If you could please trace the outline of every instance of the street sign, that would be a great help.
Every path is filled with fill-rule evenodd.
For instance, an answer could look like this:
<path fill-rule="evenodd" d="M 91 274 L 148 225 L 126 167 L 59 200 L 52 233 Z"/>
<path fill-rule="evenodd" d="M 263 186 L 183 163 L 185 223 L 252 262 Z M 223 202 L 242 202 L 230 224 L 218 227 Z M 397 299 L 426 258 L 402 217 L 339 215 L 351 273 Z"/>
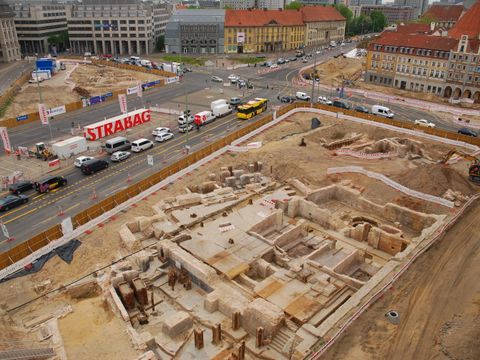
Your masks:
<path fill-rule="evenodd" d="M 8 239 L 10 238 L 8 230 L 5 224 L 1 223 L 0 224 L 0 225 L 2 229 L 3 235 Z"/>
<path fill-rule="evenodd" d="M 47 109 L 45 105 L 39 103 L 38 106 L 40 118 L 42 125 L 48 125 L 49 123 L 48 114 Z"/>
<path fill-rule="evenodd" d="M 119 94 L 118 96 L 120 107 L 121 112 L 123 113 L 127 113 L 127 99 L 125 94 Z"/>
<path fill-rule="evenodd" d="M 151 166 L 154 166 L 154 160 L 153 155 L 147 155 L 147 164 Z"/>
<path fill-rule="evenodd" d="M 11 153 L 12 151 L 10 142 L 7 128 L 5 127 L 0 127 L 0 135 L 2 139 L 5 151 L 8 153 Z"/>

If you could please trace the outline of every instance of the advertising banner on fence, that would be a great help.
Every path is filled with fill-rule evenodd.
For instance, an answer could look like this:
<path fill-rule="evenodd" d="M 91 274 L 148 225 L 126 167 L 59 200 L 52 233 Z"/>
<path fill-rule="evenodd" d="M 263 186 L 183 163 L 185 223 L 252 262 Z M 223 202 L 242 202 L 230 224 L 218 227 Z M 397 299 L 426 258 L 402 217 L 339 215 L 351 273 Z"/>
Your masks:
<path fill-rule="evenodd" d="M 16 120 L 19 121 L 23 121 L 28 119 L 28 114 L 24 115 L 22 115 L 17 117 Z"/>
<path fill-rule="evenodd" d="M 127 95 L 129 95 L 137 93 L 138 89 L 138 88 L 136 85 L 135 87 L 127 88 Z"/>
<path fill-rule="evenodd" d="M 179 77 L 177 76 L 178 77 L 174 77 L 168 78 L 166 79 L 166 83 L 168 84 L 172 83 L 179 82 Z"/>
<path fill-rule="evenodd" d="M 47 112 L 48 116 L 53 117 L 67 112 L 66 111 L 65 105 L 64 105 L 57 107 L 48 109 Z"/>
<path fill-rule="evenodd" d="M 119 94 L 118 97 L 119 102 L 120 106 L 120 109 L 121 113 L 127 113 L 127 99 L 125 94 Z"/>
<path fill-rule="evenodd" d="M 44 104 L 38 104 L 39 114 L 41 122 L 43 125 L 47 125 L 49 124 L 48 113 L 46 108 Z"/>
<path fill-rule="evenodd" d="M 84 137 L 88 140 L 93 141 L 128 129 L 148 122 L 151 120 L 151 113 L 150 109 L 140 109 L 121 115 L 117 116 L 92 124 L 88 125 L 83 128 Z"/>
<path fill-rule="evenodd" d="M 8 131 L 6 127 L 0 127 L 0 135 L 2 139 L 5 152 L 10 152 L 12 151 L 9 138 Z"/>
<path fill-rule="evenodd" d="M 137 86 L 137 96 L 141 98 L 143 95 L 143 90 L 142 85 L 139 81 L 138 83 Z"/>

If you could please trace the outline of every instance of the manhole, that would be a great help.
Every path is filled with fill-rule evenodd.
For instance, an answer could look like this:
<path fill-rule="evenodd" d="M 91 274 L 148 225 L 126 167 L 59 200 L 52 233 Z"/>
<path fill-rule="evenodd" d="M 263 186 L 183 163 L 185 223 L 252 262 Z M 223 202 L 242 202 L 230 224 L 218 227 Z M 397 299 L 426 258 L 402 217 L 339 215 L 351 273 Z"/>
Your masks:
<path fill-rule="evenodd" d="M 385 315 L 389 321 L 390 323 L 395 324 L 399 324 L 400 320 L 399 314 L 398 312 L 394 310 L 389 310 Z"/>

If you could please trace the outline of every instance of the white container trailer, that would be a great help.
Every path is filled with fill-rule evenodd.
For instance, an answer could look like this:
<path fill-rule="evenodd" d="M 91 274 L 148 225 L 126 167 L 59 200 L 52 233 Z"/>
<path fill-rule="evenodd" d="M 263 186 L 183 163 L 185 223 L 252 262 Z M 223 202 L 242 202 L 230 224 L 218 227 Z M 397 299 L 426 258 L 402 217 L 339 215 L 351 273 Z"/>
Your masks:
<path fill-rule="evenodd" d="M 228 103 L 226 99 L 217 99 L 219 100 L 212 101 L 211 104 L 211 109 L 213 112 L 214 107 L 225 104 L 229 104 Z"/>
<path fill-rule="evenodd" d="M 52 145 L 52 150 L 54 154 L 58 156 L 59 159 L 66 159 L 78 154 L 82 153 L 87 151 L 87 142 L 85 138 L 80 136 L 76 136 L 59 142 Z"/>

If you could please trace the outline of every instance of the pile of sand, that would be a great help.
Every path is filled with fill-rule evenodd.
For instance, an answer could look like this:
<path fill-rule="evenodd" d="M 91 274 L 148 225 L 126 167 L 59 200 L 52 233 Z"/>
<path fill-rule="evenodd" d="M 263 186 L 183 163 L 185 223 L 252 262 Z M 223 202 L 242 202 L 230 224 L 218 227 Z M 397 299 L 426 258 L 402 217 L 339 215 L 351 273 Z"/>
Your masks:
<path fill-rule="evenodd" d="M 437 164 L 428 164 L 405 172 L 400 175 L 392 177 L 393 179 L 403 185 L 415 190 L 437 196 L 441 196 L 449 189 L 460 192 L 465 195 L 469 195 L 478 192 L 478 188 L 468 180 L 467 176 L 458 172 L 458 171 L 449 167 L 445 167 Z"/>

